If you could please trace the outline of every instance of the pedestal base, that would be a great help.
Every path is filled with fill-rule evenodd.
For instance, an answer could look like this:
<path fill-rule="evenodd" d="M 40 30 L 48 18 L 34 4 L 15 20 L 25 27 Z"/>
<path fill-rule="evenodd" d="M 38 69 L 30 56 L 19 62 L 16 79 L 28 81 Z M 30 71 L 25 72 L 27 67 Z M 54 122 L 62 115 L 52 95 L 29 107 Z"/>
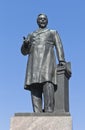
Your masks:
<path fill-rule="evenodd" d="M 31 116 L 33 115 L 29 116 L 21 116 L 17 115 L 19 116 L 15 116 L 11 118 L 11 121 L 10 130 L 72 130 L 72 120 L 71 116 Z"/>

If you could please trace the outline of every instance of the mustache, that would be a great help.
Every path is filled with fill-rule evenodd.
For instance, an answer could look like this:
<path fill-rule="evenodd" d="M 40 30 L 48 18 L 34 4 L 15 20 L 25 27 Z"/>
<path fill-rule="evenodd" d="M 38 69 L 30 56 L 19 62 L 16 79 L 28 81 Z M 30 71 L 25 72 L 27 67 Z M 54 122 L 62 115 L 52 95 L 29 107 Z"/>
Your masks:
<path fill-rule="evenodd" d="M 46 24 L 46 22 L 40 22 L 40 24 Z"/>

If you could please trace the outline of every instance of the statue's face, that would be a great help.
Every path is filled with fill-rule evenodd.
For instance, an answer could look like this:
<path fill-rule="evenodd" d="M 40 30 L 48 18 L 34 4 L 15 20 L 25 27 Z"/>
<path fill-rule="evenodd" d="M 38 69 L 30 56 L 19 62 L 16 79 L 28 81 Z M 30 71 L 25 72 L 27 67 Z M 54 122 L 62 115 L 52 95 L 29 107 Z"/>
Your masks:
<path fill-rule="evenodd" d="M 37 21 L 39 27 L 41 28 L 45 28 L 46 27 L 48 23 L 48 19 L 46 15 L 42 14 L 38 16 Z"/>

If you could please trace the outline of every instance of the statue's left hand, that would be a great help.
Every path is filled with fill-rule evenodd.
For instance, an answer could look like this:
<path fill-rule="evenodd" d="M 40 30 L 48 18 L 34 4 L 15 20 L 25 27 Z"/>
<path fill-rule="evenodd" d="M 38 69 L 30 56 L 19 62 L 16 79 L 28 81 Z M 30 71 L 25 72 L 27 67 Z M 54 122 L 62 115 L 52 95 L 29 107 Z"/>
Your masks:
<path fill-rule="evenodd" d="M 65 66 L 66 62 L 64 61 L 59 61 L 59 65 L 61 66 Z"/>

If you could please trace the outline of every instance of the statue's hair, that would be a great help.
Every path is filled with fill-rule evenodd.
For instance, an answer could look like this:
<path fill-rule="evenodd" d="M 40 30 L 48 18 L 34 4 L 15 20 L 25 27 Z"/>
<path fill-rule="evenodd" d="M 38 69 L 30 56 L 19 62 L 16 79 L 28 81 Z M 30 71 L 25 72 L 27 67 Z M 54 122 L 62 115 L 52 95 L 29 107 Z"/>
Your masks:
<path fill-rule="evenodd" d="M 42 13 L 43 14 L 39 14 L 38 17 L 41 15 L 43 15 L 48 19 L 46 14 Z"/>

